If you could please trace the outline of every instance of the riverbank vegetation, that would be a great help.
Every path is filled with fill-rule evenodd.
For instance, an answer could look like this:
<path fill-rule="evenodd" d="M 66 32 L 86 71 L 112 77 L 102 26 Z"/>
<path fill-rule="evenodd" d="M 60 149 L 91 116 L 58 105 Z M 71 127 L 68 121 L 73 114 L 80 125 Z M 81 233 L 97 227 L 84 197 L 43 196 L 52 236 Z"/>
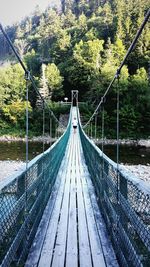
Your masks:
<path fill-rule="evenodd" d="M 92 0 L 88 1 L 84 0 L 63 0 L 59 8 L 49 8 L 42 14 L 37 8 L 32 16 L 26 18 L 20 23 L 7 28 L 6 30 L 17 50 L 20 56 L 34 77 L 39 90 L 59 119 L 60 112 L 61 114 L 69 111 L 57 102 L 62 101 L 66 95 L 70 99 L 72 90 L 79 90 L 79 100 L 86 103 L 81 110 L 85 123 L 85 118 L 88 119 L 99 102 L 123 58 L 144 18 L 144 16 L 150 5 L 150 0 L 137 0 L 133 1 L 127 0 Z M 150 23 L 147 24 L 133 52 L 128 59 L 122 70 L 119 83 L 120 95 L 120 136 L 123 138 L 148 138 L 150 131 L 150 90 L 149 86 L 150 50 Z M 22 136 L 25 131 L 25 114 L 26 84 L 23 72 L 1 34 L 0 37 L 0 58 L 1 62 L 0 75 L 0 135 L 5 134 L 11 134 L 18 135 L 22 128 Z M 105 101 L 105 133 L 107 137 L 116 137 L 116 84 L 114 84 Z M 30 135 L 40 135 L 42 131 L 42 113 L 40 108 L 38 96 L 30 84 L 29 87 L 29 93 Z M 101 134 L 101 115 L 98 114 L 98 128 L 99 137 Z M 48 131 L 49 120 L 47 115 L 46 131 Z"/>

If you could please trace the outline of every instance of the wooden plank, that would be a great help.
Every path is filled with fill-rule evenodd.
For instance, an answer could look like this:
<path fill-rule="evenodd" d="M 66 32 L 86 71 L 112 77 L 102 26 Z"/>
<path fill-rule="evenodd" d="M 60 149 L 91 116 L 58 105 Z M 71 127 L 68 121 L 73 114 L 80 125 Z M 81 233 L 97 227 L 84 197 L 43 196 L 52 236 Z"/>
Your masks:
<path fill-rule="evenodd" d="M 71 167 L 72 157 L 70 157 L 68 166 L 67 171 L 65 189 L 64 194 L 61 211 L 60 215 L 60 219 L 58 227 L 56 241 L 54 251 L 53 259 L 52 263 L 52 267 L 61 267 L 65 265 L 66 244 L 67 239 L 68 221 L 69 204 L 70 188 L 70 179 Z M 72 151 L 72 147 L 71 145 L 71 149 Z"/>
<path fill-rule="evenodd" d="M 57 230 L 59 219 L 64 192 L 66 181 L 66 176 L 63 174 L 61 178 L 61 183 L 57 197 L 57 198 L 53 212 L 50 222 L 48 227 L 47 232 L 43 246 L 40 258 L 38 265 L 40 267 L 46 266 L 50 266 L 52 259 L 53 255 L 53 251 L 55 242 L 55 239 L 57 234 Z M 65 156 L 63 164 L 64 162 L 65 164 L 66 165 L 62 164 L 62 165 L 63 170 L 65 165 L 66 167 L 68 162 L 66 159 L 68 158 L 68 155 Z M 65 174 L 67 170 L 67 166 L 65 169 Z M 69 148 L 68 154 L 70 153 L 70 149 Z"/>
<path fill-rule="evenodd" d="M 38 228 L 38 230 L 31 248 L 26 262 L 25 265 L 25 267 L 37 266 L 38 264 L 39 259 L 43 245 L 43 244 L 47 230 L 47 229 L 49 222 L 52 211 L 54 207 L 54 205 L 56 198 L 57 194 L 53 193 L 47 205 L 43 215 L 42 219 Z"/>
<path fill-rule="evenodd" d="M 94 187 L 92 183 L 90 175 L 86 164 L 85 161 L 82 148 L 80 148 L 81 151 L 80 156 L 81 154 L 81 159 L 80 161 L 82 165 L 83 177 L 84 180 L 87 185 L 88 193 L 90 200 L 91 205 L 91 209 L 92 209 L 95 221 L 96 226 L 97 224 L 97 229 L 101 245 L 102 249 L 106 264 L 106 266 L 116 267 L 120 266 L 118 264 L 114 250 L 112 246 L 112 244 L 108 234 L 104 220 L 99 209 L 97 201 Z M 86 194 L 86 189 L 85 192 Z"/>
<path fill-rule="evenodd" d="M 43 215 L 40 223 L 35 237 L 28 256 L 27 260 L 25 264 L 25 267 L 37 266 L 39 261 L 40 255 L 42 250 L 43 244 L 47 231 L 47 230 L 49 223 L 54 207 L 58 191 L 60 184 L 60 178 L 62 175 L 63 170 L 62 167 L 61 167 L 56 180 L 51 196 L 48 202 Z M 62 166 L 64 166 L 65 161 L 62 161 Z"/>
<path fill-rule="evenodd" d="M 77 188 L 77 199 L 78 217 L 78 226 L 79 244 L 79 257 L 80 267 L 91 267 L 92 265 L 91 252 L 89 240 L 89 236 L 87 224 L 86 215 L 85 211 L 83 195 L 81 183 L 80 178 L 79 167 L 78 163 L 77 144 L 77 140 L 76 140 L 76 144 L 75 148 L 76 154 L 76 170 Z M 76 135 L 76 139 L 77 139 L 77 137 Z"/>
<path fill-rule="evenodd" d="M 97 204 L 94 189 L 91 182 L 90 177 L 84 158 L 79 136 L 78 129 L 75 134 L 72 128 L 71 130 L 71 134 L 68 146 L 68 149 L 62 162 L 58 176 L 61 181 L 59 189 L 58 188 L 58 178 L 57 181 L 57 190 L 54 194 L 54 199 L 49 200 L 48 205 L 43 216 L 43 223 L 41 220 L 41 228 L 39 228 L 39 236 L 37 232 L 37 241 L 35 238 L 33 245 L 33 250 L 30 251 L 30 259 L 33 257 L 32 263 L 27 261 L 28 265 L 24 267 L 36 267 L 34 266 L 43 267 L 78 267 L 76 266 L 85 267 L 103 267 L 105 266 L 118 267 L 118 265 L 111 246 L 104 232 L 105 227 Z M 73 117 L 78 114 L 74 110 Z M 111 252 L 111 256 L 107 255 Z"/>
<path fill-rule="evenodd" d="M 85 163 L 81 158 L 81 146 L 78 139 L 78 149 L 79 161 L 80 177 L 81 185 L 83 189 L 83 195 L 84 201 L 88 227 L 90 243 L 92 257 L 93 265 L 95 267 L 100 267 L 98 266 L 105 267 L 106 265 L 104 257 L 103 252 L 100 241 L 97 226 L 94 216 L 90 198 L 89 195 L 88 189 L 84 174 L 83 169 Z"/>
<path fill-rule="evenodd" d="M 66 258 L 66 262 L 65 267 L 77 267 L 78 265 L 78 257 L 77 238 L 77 220 L 76 215 L 77 217 L 76 210 L 76 190 L 75 171 L 75 165 L 74 167 L 75 161 L 75 156 L 74 145 L 72 142 L 72 149 L 73 153 L 71 163 L 72 161 L 71 172 L 71 179 L 70 198 L 69 214 L 68 223 L 68 228 L 67 245 Z"/>
<path fill-rule="evenodd" d="M 96 225 L 97 225 L 98 233 L 101 243 L 105 260 L 106 264 L 106 266 L 117 267 L 119 267 L 114 250 L 109 236 L 107 231 L 105 223 L 98 206 L 95 193 L 94 187 L 91 180 L 87 167 L 85 167 L 84 172 L 85 177 L 89 190 L 90 188 L 89 193 L 91 201 L 91 203 L 95 219 Z"/>

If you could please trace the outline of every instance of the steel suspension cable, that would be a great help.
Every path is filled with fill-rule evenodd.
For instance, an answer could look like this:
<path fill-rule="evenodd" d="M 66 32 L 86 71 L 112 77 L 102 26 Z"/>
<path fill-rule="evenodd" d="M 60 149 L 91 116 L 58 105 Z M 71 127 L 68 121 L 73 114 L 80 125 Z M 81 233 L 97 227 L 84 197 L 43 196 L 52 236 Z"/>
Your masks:
<path fill-rule="evenodd" d="M 94 112 L 88 121 L 83 127 L 84 128 L 88 127 L 87 126 L 93 118 L 99 109 L 103 102 L 103 100 L 111 88 L 114 82 L 118 77 L 120 74 L 121 70 L 130 54 L 133 50 L 143 30 L 146 24 L 147 23 L 150 16 L 150 8 L 149 8 L 145 17 L 140 27 L 135 36 L 135 37 L 132 42 L 124 58 L 116 72 L 113 78 L 105 92 L 96 108 Z"/>

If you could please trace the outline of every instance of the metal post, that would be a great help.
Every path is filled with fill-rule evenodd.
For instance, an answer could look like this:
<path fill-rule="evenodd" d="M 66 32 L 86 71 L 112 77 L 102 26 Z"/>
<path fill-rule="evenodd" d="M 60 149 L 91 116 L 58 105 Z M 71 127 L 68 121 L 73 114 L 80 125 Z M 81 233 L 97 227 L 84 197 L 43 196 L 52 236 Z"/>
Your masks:
<path fill-rule="evenodd" d="M 89 124 L 87 131 L 88 137 L 90 137 L 90 132 L 89 134 L 90 126 Z"/>
<path fill-rule="evenodd" d="M 57 140 L 59 137 L 59 123 L 55 125 L 57 125 Z"/>
<path fill-rule="evenodd" d="M 92 125 L 92 120 L 91 123 L 91 140 L 92 138 L 92 134 L 93 130 Z"/>
<path fill-rule="evenodd" d="M 117 201 L 119 201 L 119 195 L 118 197 L 119 191 L 119 75 L 118 77 L 117 92 L 117 149 L 116 153 L 117 153 L 116 157 L 117 167 Z"/>
<path fill-rule="evenodd" d="M 45 146 L 45 139 L 44 141 L 45 135 L 45 105 L 43 100 L 43 152 L 44 154 Z"/>
<path fill-rule="evenodd" d="M 55 141 L 57 138 L 57 129 L 56 120 L 55 123 Z"/>
<path fill-rule="evenodd" d="M 104 125 L 105 127 L 104 122 L 104 105 L 102 105 L 102 155 L 103 157 L 104 145 Z"/>
<path fill-rule="evenodd" d="M 119 194 L 120 192 L 127 200 L 127 180 L 123 177 L 120 175 L 119 168 L 119 130 L 120 126 L 119 119 L 120 99 L 119 93 L 120 95 L 119 84 L 119 77 L 118 75 L 117 92 L 117 152 L 116 150 L 117 154 L 116 158 L 117 162 L 117 197 L 118 211 L 120 211 L 118 216 L 119 216 L 120 221 L 124 228 L 127 229 L 128 225 L 128 219 L 127 219 L 123 210 L 121 206 Z"/>
<path fill-rule="evenodd" d="M 150 60 L 148 63 L 148 75 L 149 85 L 150 83 Z"/>
<path fill-rule="evenodd" d="M 50 116 L 50 145 L 51 147 L 52 139 L 52 118 Z"/>
<path fill-rule="evenodd" d="M 28 152 L 29 148 L 28 150 L 29 146 L 28 140 L 29 130 L 29 94 L 28 85 L 30 78 L 30 73 L 28 72 L 25 73 L 26 85 L 26 166 L 25 181 L 25 215 L 27 212 L 27 186 L 28 188 L 27 181 L 27 176 L 28 162 L 28 158 L 29 150 Z"/>
<path fill-rule="evenodd" d="M 101 174 L 101 179 L 102 183 L 101 192 L 102 202 L 104 199 L 104 192 L 106 188 L 106 182 L 104 178 L 104 154 L 103 156 L 104 152 L 104 129 L 105 123 L 104 118 L 105 120 L 104 113 L 104 103 L 102 103 L 102 127 L 101 125 L 102 129 L 102 138 L 101 136 L 102 140 L 102 159 Z"/>
<path fill-rule="evenodd" d="M 97 115 L 95 115 L 95 141 L 96 143 L 97 133 Z"/>

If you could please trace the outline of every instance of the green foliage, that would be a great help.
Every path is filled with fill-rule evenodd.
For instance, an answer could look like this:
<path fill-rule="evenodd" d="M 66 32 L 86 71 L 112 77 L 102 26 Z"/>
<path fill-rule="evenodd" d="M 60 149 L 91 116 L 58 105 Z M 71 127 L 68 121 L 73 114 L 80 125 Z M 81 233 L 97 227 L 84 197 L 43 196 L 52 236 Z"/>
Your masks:
<path fill-rule="evenodd" d="M 128 132 L 128 137 L 130 137 L 130 138 L 135 136 L 135 132 L 134 132 L 135 130 L 138 117 L 138 114 L 135 109 L 133 105 L 129 104 L 127 104 L 122 107 L 121 106 L 120 113 L 120 124 L 121 136 L 124 138 Z"/>
<path fill-rule="evenodd" d="M 24 129 L 19 126 L 21 125 L 15 125 L 15 126 L 11 124 L 10 123 L 3 120 L 0 120 L 0 136 L 6 135 L 16 137 L 24 137 L 25 135 L 25 127 Z"/>
<path fill-rule="evenodd" d="M 103 51 L 103 44 L 104 42 L 105 41 L 96 39 L 97 40 L 90 40 L 86 42 L 80 41 L 78 45 L 77 43 L 74 50 L 74 59 L 81 64 L 86 65 L 93 69 L 98 69 L 100 66 L 101 61 L 100 63 L 101 58 L 100 56 L 100 52 Z"/>
<path fill-rule="evenodd" d="M 39 61 L 39 58 L 34 49 L 33 48 L 30 52 L 26 53 L 25 57 L 24 55 L 24 60 L 26 64 L 28 69 L 30 70 L 31 74 L 37 76 L 39 74 L 40 66 L 41 65 Z"/>
<path fill-rule="evenodd" d="M 65 113 L 69 114 L 70 110 L 70 106 L 68 105 L 64 105 L 60 102 L 57 102 L 51 101 L 48 103 L 51 110 L 53 111 L 57 118 L 59 118 L 60 114 L 67 114 Z"/>
<path fill-rule="evenodd" d="M 14 101 L 18 99 L 18 98 L 22 100 L 25 98 L 25 88 L 26 90 L 25 84 L 24 73 L 22 69 L 19 64 L 16 64 L 11 66 L 3 68 L 0 69 L 0 104 L 8 104 L 12 101 Z"/>
<path fill-rule="evenodd" d="M 8 105 L 4 105 L 2 108 L 2 112 L 7 121 L 9 121 L 13 124 L 15 125 L 20 124 L 20 126 L 25 125 L 26 109 L 26 105 L 27 105 L 26 101 L 16 100 L 18 101 L 12 101 L 12 103 Z M 32 110 L 30 103 L 28 103 L 28 108 L 30 113 Z"/>
<path fill-rule="evenodd" d="M 41 13 L 37 9 L 32 16 L 25 19 L 17 25 L 6 29 L 19 54 L 28 68 L 34 76 L 38 85 L 43 89 L 48 87 L 48 98 L 52 101 L 61 101 L 64 95 L 70 97 L 72 88 L 79 91 L 79 97 L 81 101 L 87 101 L 91 107 L 91 112 L 85 111 L 86 117 L 90 116 L 92 110 L 100 100 L 121 62 L 145 16 L 146 12 L 150 5 L 150 0 L 111 0 L 105 1 L 93 0 L 89 1 L 85 0 L 61 0 L 62 13 L 56 9 L 48 8 L 45 12 Z M 120 96 L 120 101 L 121 135 L 132 136 L 135 134 L 139 135 L 142 132 L 149 134 L 149 119 L 150 97 L 148 79 L 147 75 L 148 71 L 150 54 L 150 40 L 149 21 L 143 31 L 134 50 L 131 54 L 121 72 L 119 84 Z M 25 85 L 24 74 L 20 67 L 14 63 L 10 66 L 0 68 L 0 103 L 1 109 L 7 105 L 9 106 L 18 100 L 25 101 Z M 106 133 L 115 135 L 116 105 L 116 99 L 117 83 L 115 83 L 109 94 L 105 105 L 108 122 L 108 125 L 106 121 Z M 29 86 L 29 97 L 33 110 L 32 126 L 34 129 L 34 122 L 37 110 L 35 109 L 37 96 L 30 84 Z M 12 58 L 12 53 L 9 47 L 4 42 L 2 35 L 0 35 L 0 57 L 4 59 L 4 56 L 9 54 L 9 58 Z M 43 64 L 47 66 L 45 73 L 40 71 Z M 10 114 L 4 118 L 12 123 Z"/>
<path fill-rule="evenodd" d="M 62 60 L 66 60 L 66 59 L 68 56 L 68 51 L 71 45 L 71 38 L 70 34 L 68 34 L 66 30 L 61 30 L 57 35 L 56 40 L 53 44 L 49 50 L 49 55 L 50 53 L 53 62 L 58 63 Z"/>
<path fill-rule="evenodd" d="M 52 64 L 48 64 L 46 70 L 47 83 L 49 88 L 49 93 L 52 100 L 56 100 L 63 96 L 62 86 L 63 78 L 60 74 L 60 72 L 56 65 L 53 62 Z"/>

